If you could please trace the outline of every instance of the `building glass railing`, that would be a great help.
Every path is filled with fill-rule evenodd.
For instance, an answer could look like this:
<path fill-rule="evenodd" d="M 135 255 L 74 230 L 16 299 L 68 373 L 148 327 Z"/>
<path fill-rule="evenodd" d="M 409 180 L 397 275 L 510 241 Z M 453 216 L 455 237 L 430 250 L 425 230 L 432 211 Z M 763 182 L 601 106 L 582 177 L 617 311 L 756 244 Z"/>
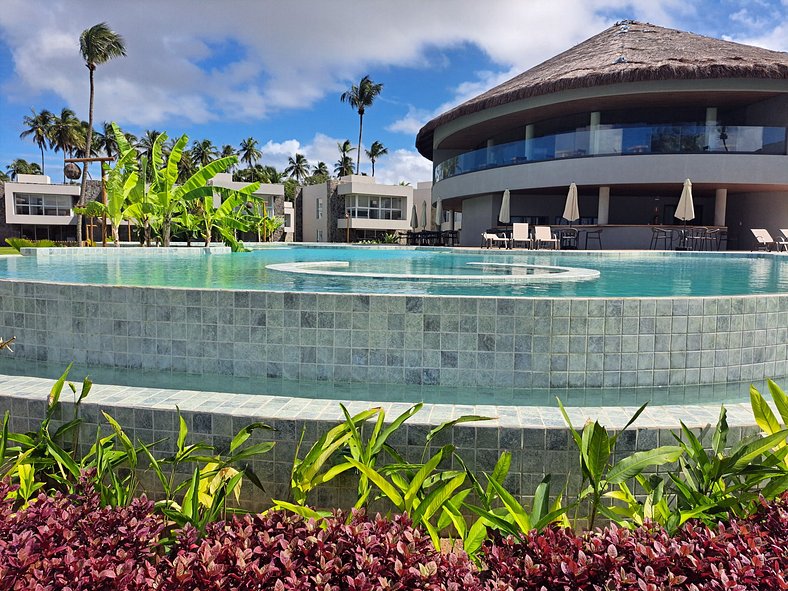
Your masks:
<path fill-rule="evenodd" d="M 583 130 L 540 137 L 501 144 L 456 155 L 437 164 L 434 171 L 435 182 L 461 174 L 505 166 L 562 159 L 599 156 L 651 154 L 680 154 L 721 153 L 786 155 L 786 132 L 788 128 L 755 126 L 714 126 L 679 124 L 659 125 L 630 127 L 602 127 L 596 130 Z"/>

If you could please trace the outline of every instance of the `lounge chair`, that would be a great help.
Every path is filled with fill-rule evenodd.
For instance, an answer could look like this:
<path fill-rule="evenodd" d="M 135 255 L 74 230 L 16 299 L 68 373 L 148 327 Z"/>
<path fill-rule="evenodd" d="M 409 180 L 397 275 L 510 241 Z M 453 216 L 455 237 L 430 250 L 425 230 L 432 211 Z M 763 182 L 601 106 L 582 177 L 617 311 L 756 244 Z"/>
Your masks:
<path fill-rule="evenodd" d="M 776 241 L 777 246 L 779 250 L 783 250 L 788 251 L 788 229 L 780 229 L 782 236 L 778 237 Z"/>
<path fill-rule="evenodd" d="M 513 227 L 511 245 L 514 248 L 521 244 L 522 245 L 527 248 L 531 248 L 533 246 L 533 242 L 529 235 L 529 223 L 514 223 Z"/>
<path fill-rule="evenodd" d="M 756 240 L 756 247 L 752 250 L 759 250 L 763 249 L 768 251 L 772 250 L 772 247 L 779 249 L 778 245 L 766 229 L 750 229 Z"/>
<path fill-rule="evenodd" d="M 491 248 L 493 244 L 497 244 L 499 248 L 503 247 L 508 249 L 509 243 L 509 239 L 504 237 L 498 236 L 497 234 L 488 232 L 482 232 L 482 247 Z"/>
<path fill-rule="evenodd" d="M 553 249 L 559 249 L 559 241 L 553 234 L 549 226 L 535 226 L 535 231 L 534 242 L 537 249 L 541 248 L 543 244 L 552 244 Z"/>

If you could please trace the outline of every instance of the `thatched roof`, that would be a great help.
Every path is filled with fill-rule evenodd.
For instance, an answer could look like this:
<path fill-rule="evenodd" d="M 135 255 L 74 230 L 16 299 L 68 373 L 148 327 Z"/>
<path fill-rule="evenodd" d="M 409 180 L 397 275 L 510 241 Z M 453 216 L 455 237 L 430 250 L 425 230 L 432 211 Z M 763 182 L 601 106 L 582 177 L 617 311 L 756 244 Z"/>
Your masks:
<path fill-rule="evenodd" d="M 433 133 L 436 128 L 462 116 L 523 99 L 573 89 L 627 82 L 686 79 L 750 78 L 761 79 L 788 79 L 788 53 L 773 51 L 635 21 L 623 21 L 614 25 L 591 38 L 431 120 L 420 131 L 416 140 L 416 148 L 426 157 L 431 158 Z"/>

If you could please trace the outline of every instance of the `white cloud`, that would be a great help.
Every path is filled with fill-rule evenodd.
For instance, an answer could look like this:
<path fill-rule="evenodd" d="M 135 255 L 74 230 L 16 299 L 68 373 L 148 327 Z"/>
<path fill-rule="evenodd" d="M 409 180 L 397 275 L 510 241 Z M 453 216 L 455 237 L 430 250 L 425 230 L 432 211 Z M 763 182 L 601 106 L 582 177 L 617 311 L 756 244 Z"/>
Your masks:
<path fill-rule="evenodd" d="M 195 3 L 191 0 L 141 1 L 130 3 L 76 3 L 63 0 L 5 0 L 0 16 L 0 31 L 12 51 L 16 76 L 5 88 L 16 96 L 52 91 L 72 105 L 84 102 L 86 72 L 74 43 L 85 24 L 105 20 L 125 37 L 129 56 L 98 67 L 101 89 L 96 100 L 96 118 L 117 120 L 126 125 L 152 126 L 174 117 L 197 123 L 216 118 L 247 119 L 266 117 L 278 109 L 307 107 L 327 94 L 337 92 L 372 67 L 399 66 L 430 67 L 429 49 L 475 44 L 503 69 L 473 77 L 466 89 L 456 89 L 456 100 L 501 78 L 504 71 L 520 71 L 609 25 L 609 11 L 666 18 L 679 6 L 677 0 L 555 0 L 548 2 L 453 0 L 403 0 L 362 5 L 352 0 L 285 2 L 260 2 L 252 0 Z M 206 68 L 204 63 L 219 52 L 223 65 Z M 227 45 L 234 50 L 221 55 Z"/>

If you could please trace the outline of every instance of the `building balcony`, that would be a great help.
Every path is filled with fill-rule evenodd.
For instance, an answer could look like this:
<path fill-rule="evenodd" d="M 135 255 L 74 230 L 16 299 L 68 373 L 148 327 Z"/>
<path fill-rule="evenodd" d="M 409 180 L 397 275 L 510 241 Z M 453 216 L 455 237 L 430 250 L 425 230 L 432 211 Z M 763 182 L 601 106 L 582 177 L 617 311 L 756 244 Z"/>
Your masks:
<path fill-rule="evenodd" d="M 786 127 L 700 125 L 676 124 L 629 127 L 609 127 L 550 135 L 496 145 L 459 154 L 438 163 L 434 169 L 435 182 L 463 174 L 507 166 L 568 159 L 607 156 L 668 154 L 753 154 L 786 155 Z"/>

